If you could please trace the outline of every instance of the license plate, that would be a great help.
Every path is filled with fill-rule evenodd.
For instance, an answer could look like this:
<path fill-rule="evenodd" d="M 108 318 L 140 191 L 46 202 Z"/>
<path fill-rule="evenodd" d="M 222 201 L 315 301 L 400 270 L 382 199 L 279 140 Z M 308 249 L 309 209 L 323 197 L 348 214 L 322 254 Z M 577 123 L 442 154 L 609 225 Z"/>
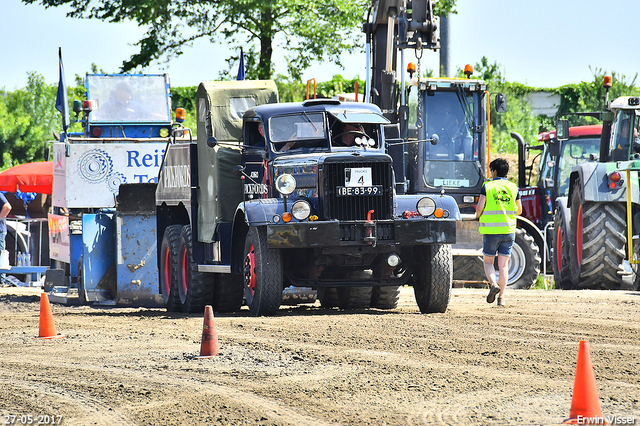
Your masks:
<path fill-rule="evenodd" d="M 371 185 L 373 186 L 352 187 L 348 187 L 340 186 L 336 187 L 337 196 L 343 197 L 358 196 L 381 196 L 383 192 L 382 185 Z"/>

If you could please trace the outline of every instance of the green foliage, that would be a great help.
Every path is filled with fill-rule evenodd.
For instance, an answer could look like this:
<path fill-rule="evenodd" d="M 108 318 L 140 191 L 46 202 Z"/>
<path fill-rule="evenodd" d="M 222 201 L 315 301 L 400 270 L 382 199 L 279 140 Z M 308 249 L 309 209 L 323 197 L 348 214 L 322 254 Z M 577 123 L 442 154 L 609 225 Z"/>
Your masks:
<path fill-rule="evenodd" d="M 89 1 L 67 0 L 22 0 L 27 4 L 40 4 L 46 7 L 66 6 L 71 9 L 67 16 L 74 18 L 93 18 L 111 22 L 133 21 L 148 30 L 135 45 L 141 50 L 123 63 L 121 72 L 132 71 L 164 58 L 167 62 L 183 53 L 183 49 L 192 45 L 194 41 L 203 38 L 229 47 L 237 55 L 227 59 L 229 66 L 223 77 L 228 78 L 235 73 L 240 47 L 244 47 L 248 79 L 270 79 L 274 70 L 272 59 L 275 48 L 285 50 L 289 76 L 299 81 L 301 74 L 313 62 L 331 61 L 341 66 L 341 54 L 363 49 L 356 43 L 368 4 L 367 0 L 321 0 L 313 1 L 287 0 L 199 0 L 181 1 L 159 0 L 101 0 Z"/>
<path fill-rule="evenodd" d="M 0 159 L 0 168 L 7 168 L 21 163 L 44 160 L 44 142 L 52 139 L 54 130 L 61 126 L 60 116 L 54 108 L 57 91 L 57 85 L 47 85 L 42 76 L 35 73 L 29 73 L 27 87 L 13 92 L 0 91 L 0 151 L 3 155 Z"/>

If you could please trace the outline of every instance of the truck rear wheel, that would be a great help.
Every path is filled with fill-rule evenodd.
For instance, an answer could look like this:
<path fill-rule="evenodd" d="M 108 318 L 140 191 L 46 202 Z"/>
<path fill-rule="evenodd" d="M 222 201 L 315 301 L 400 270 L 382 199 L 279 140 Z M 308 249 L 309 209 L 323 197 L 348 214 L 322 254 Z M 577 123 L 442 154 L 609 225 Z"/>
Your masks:
<path fill-rule="evenodd" d="M 605 203 L 584 201 L 580 185 L 576 184 L 572 195 L 571 218 L 571 238 L 570 263 L 571 279 L 574 286 L 579 289 L 620 289 L 623 283 L 619 271 L 623 270 L 622 263 L 626 256 L 626 209 L 623 203 L 609 202 Z"/>
<path fill-rule="evenodd" d="M 375 287 L 372 289 L 371 302 L 371 307 L 379 309 L 395 309 L 398 304 L 400 296 L 400 286 L 381 286 L 379 287 Z"/>
<path fill-rule="evenodd" d="M 242 276 L 235 274 L 215 274 L 215 287 L 213 307 L 216 312 L 234 312 L 240 310 L 243 300 L 243 281 Z"/>
<path fill-rule="evenodd" d="M 341 309 L 368 309 L 371 305 L 372 287 L 340 287 L 337 289 L 338 297 L 338 304 Z"/>
<path fill-rule="evenodd" d="M 424 246 L 415 250 L 419 256 L 416 259 L 416 281 L 414 285 L 414 292 L 417 304 L 422 314 L 441 312 L 439 313 L 444 313 L 448 306 L 451 294 L 452 282 L 452 254 L 450 245 L 437 244 L 435 245 Z"/>
<path fill-rule="evenodd" d="M 212 303 L 214 287 L 213 276 L 198 271 L 198 265 L 193 259 L 193 252 L 192 229 L 190 225 L 186 225 L 181 229 L 178 262 L 178 290 L 183 310 L 186 313 L 192 313 L 203 312 L 205 306 Z"/>
<path fill-rule="evenodd" d="M 317 297 L 320 303 L 323 308 L 334 308 L 339 306 L 337 288 L 335 287 L 320 287 L 317 291 Z"/>
<path fill-rule="evenodd" d="M 539 249 L 534 239 L 525 229 L 518 227 L 515 233 L 515 240 L 509 262 L 509 276 L 507 284 L 507 289 L 529 289 L 535 284 L 540 272 L 540 267 L 541 261 L 539 253 Z"/>
<path fill-rule="evenodd" d="M 569 225 L 568 221 L 570 213 L 566 206 L 566 198 L 563 203 L 559 197 L 556 201 L 556 211 L 554 219 L 553 259 L 553 267 L 555 288 L 567 290 L 572 288 L 569 261 L 569 251 L 570 243 L 568 233 Z"/>
<path fill-rule="evenodd" d="M 161 245 L 160 262 L 160 266 L 159 270 L 160 276 L 160 283 L 162 287 L 162 293 L 165 306 L 168 312 L 174 312 L 182 310 L 178 291 L 178 249 L 182 225 L 173 225 L 166 228 L 163 237 Z"/>
<path fill-rule="evenodd" d="M 281 304 L 283 283 L 281 251 L 267 248 L 266 227 L 250 227 L 245 240 L 244 275 L 244 291 L 246 302 L 251 313 L 255 316 L 272 316 L 276 314 Z"/>

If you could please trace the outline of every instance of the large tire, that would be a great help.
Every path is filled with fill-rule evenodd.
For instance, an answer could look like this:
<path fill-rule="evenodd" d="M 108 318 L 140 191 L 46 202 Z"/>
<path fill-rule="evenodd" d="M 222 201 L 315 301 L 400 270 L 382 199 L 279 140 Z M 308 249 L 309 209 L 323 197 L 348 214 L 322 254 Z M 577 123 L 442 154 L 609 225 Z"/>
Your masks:
<path fill-rule="evenodd" d="M 245 240 L 244 257 L 244 291 L 246 302 L 251 313 L 255 316 L 272 316 L 276 314 L 281 304 L 283 285 L 283 278 L 281 252 L 275 249 L 267 249 L 266 227 L 250 227 Z"/>
<path fill-rule="evenodd" d="M 553 256 L 553 270 L 554 274 L 555 288 L 567 290 L 572 288 L 569 254 L 570 250 L 569 230 L 570 224 L 570 212 L 567 208 L 566 197 L 556 199 L 556 210 L 554 218 Z"/>
<path fill-rule="evenodd" d="M 178 290 L 182 307 L 184 313 L 200 313 L 204 311 L 205 306 L 213 303 L 214 283 L 213 274 L 202 273 L 198 271 L 198 265 L 193 259 L 193 250 L 192 229 L 190 225 L 186 225 L 181 229 L 178 262 Z"/>
<path fill-rule="evenodd" d="M 453 279 L 456 281 L 487 281 L 486 275 L 485 275 L 482 256 L 453 256 Z"/>
<path fill-rule="evenodd" d="M 340 287 L 337 289 L 338 297 L 338 304 L 341 309 L 368 309 L 371 305 L 372 287 Z"/>
<path fill-rule="evenodd" d="M 540 272 L 541 261 L 538 248 L 533 237 L 522 228 L 518 227 L 515 233 L 515 240 L 509 261 L 509 277 L 507 283 L 507 289 L 529 289 L 535 284 Z"/>
<path fill-rule="evenodd" d="M 453 274 L 452 269 L 453 259 L 450 245 L 430 245 L 414 249 L 419 256 L 415 259 L 416 271 L 416 281 L 414 285 L 414 292 L 417 304 L 422 314 L 433 313 L 442 313 L 446 312 L 451 296 Z"/>
<path fill-rule="evenodd" d="M 317 291 L 317 297 L 320 303 L 323 308 L 334 308 L 339 306 L 338 299 L 338 293 L 336 287 L 320 287 Z"/>
<path fill-rule="evenodd" d="M 236 274 L 216 274 L 215 285 L 215 292 L 214 296 L 213 309 L 218 312 L 234 312 L 240 310 L 243 300 L 243 277 Z"/>
<path fill-rule="evenodd" d="M 584 201 L 580 184 L 576 183 L 572 194 L 571 217 L 571 237 L 570 262 L 571 280 L 576 289 L 620 289 L 624 284 L 619 273 L 623 271 L 622 263 L 626 256 L 626 208 L 623 203 L 599 202 Z"/>
<path fill-rule="evenodd" d="M 371 307 L 379 309 L 395 309 L 398 304 L 400 296 L 400 286 L 381 286 L 379 287 L 375 287 L 372 289 L 371 302 Z"/>
<path fill-rule="evenodd" d="M 181 311 L 182 309 L 178 292 L 178 253 L 181 229 L 183 225 L 171 225 L 165 229 L 161 245 L 159 274 L 162 293 L 165 306 L 168 312 L 174 312 Z"/>

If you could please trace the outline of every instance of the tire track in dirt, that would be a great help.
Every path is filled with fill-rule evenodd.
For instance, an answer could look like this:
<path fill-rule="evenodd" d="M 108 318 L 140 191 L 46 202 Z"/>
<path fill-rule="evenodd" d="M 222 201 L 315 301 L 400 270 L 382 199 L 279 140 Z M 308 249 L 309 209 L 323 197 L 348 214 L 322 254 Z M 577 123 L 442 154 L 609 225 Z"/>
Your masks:
<path fill-rule="evenodd" d="M 128 419 L 128 417 L 118 410 L 111 407 L 112 401 L 104 401 L 99 399 L 64 387 L 53 385 L 43 382 L 26 381 L 14 376 L 8 382 L 8 386 L 16 388 L 16 391 L 23 391 L 27 390 L 36 392 L 41 399 L 44 396 L 53 399 L 59 405 L 74 406 L 77 412 L 82 413 L 79 417 L 75 417 L 71 420 L 63 416 L 61 424 L 88 425 L 110 426 L 114 425 L 131 426 L 136 425 Z M 43 406 L 42 413 L 48 414 L 52 411 Z"/>
<path fill-rule="evenodd" d="M 204 399 L 204 395 L 213 394 L 231 401 L 235 404 L 240 404 L 280 424 L 307 426 L 336 426 L 335 422 L 327 423 L 321 419 L 299 413 L 280 402 L 263 397 L 251 392 L 243 391 L 223 385 L 200 381 L 197 377 L 189 378 L 182 377 L 183 371 L 179 370 L 174 374 L 165 371 L 158 377 L 149 377 L 149 371 L 108 367 L 108 373 L 114 382 L 122 381 L 131 386 L 167 388 L 169 386 L 181 394 L 189 393 L 200 396 Z M 18 379 L 25 374 L 17 373 L 7 381 L 18 388 L 28 389 L 51 396 L 64 404 L 71 404 L 87 414 L 82 417 L 100 418 L 100 423 L 90 422 L 94 424 L 109 426 L 117 424 L 125 426 L 134 425 L 122 412 L 126 411 L 147 409 L 151 406 L 163 406 L 173 402 L 173 400 L 158 400 L 150 404 L 124 404 L 117 410 L 110 408 L 114 401 L 104 401 L 55 384 L 56 377 L 49 377 L 50 382 L 31 382 Z M 49 367 L 58 371 L 62 380 L 71 380 L 73 376 L 83 377 L 86 372 L 94 372 L 105 373 L 105 366 L 89 365 L 80 366 L 72 361 L 57 361 L 53 363 L 33 363 L 32 368 L 45 369 Z M 79 424 L 80 419 L 74 419 L 74 424 Z M 67 376 L 64 372 L 71 372 Z"/>

